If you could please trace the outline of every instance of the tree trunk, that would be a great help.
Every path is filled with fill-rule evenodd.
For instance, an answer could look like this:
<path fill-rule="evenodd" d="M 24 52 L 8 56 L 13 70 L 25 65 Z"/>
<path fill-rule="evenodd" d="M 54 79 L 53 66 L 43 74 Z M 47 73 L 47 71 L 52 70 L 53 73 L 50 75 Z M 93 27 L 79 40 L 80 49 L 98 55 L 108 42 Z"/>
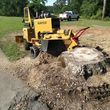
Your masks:
<path fill-rule="evenodd" d="M 61 59 L 62 57 L 61 61 L 62 59 L 64 63 L 65 61 L 65 65 L 73 76 L 77 76 L 81 75 L 84 76 L 85 80 L 86 79 L 92 75 L 97 73 L 98 74 L 104 74 L 106 71 L 106 65 L 104 59 L 105 61 L 103 54 L 99 51 L 93 48 L 83 47 L 77 47 L 79 48 L 75 48 L 72 52 L 67 52 L 67 51 L 62 54 Z"/>
<path fill-rule="evenodd" d="M 106 4 L 107 0 L 103 0 L 103 8 L 102 15 L 102 19 L 104 19 L 106 10 Z"/>

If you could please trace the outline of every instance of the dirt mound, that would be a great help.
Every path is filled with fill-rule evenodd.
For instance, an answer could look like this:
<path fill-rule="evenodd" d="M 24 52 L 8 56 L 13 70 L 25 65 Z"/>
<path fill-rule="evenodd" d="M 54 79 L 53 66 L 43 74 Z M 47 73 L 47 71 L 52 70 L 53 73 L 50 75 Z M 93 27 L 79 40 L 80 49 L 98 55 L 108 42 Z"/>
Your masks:
<path fill-rule="evenodd" d="M 27 80 L 28 74 L 29 76 L 30 70 L 33 70 L 31 69 L 36 68 L 43 64 L 47 64 L 50 63 L 56 59 L 52 56 L 46 53 L 40 53 L 40 55 L 35 59 L 30 58 L 32 57 L 26 57 L 19 60 L 15 63 L 13 65 L 14 69 L 15 67 L 15 72 L 19 78 L 24 79 L 22 80 Z M 44 68 L 40 67 L 43 68 L 41 70 Z"/>
<path fill-rule="evenodd" d="M 88 110 L 88 109 L 92 110 L 96 110 L 98 109 L 103 110 L 103 109 L 107 110 L 105 105 L 108 103 L 109 103 L 110 97 L 109 99 L 110 93 L 110 85 L 104 81 L 97 77 L 96 76 L 97 80 L 93 77 L 90 78 L 92 79 L 85 80 L 83 77 L 79 76 L 78 78 L 74 77 L 71 77 L 70 73 L 63 68 L 60 63 L 61 62 L 57 62 L 55 63 L 54 63 L 43 65 L 45 69 L 44 68 L 41 72 L 38 68 L 35 70 L 34 68 L 34 75 L 32 79 L 31 78 L 31 77 L 33 70 L 31 71 L 29 79 L 31 79 L 31 80 L 31 82 L 29 81 L 30 86 L 34 88 L 38 93 L 38 90 L 40 95 L 39 100 L 40 100 L 44 103 L 46 103 L 50 109 L 51 110 Z M 103 102 L 104 103 L 100 106 L 98 105 Z M 105 101 L 109 100 L 108 101 L 108 102 Z M 110 105 L 107 106 L 110 107 Z M 40 72 L 38 72 L 39 70 Z M 96 81 L 98 82 L 95 82 Z"/>
<path fill-rule="evenodd" d="M 22 92 L 18 93 L 15 97 L 11 103 L 9 108 L 7 109 L 10 110 L 49 110 L 49 109 L 46 104 L 43 103 L 37 100 L 37 98 L 40 96 L 36 96 L 36 93 L 31 90 L 29 90 L 27 94 L 26 92 L 25 94 Z"/>
<path fill-rule="evenodd" d="M 101 58 L 100 62 L 98 61 L 99 62 L 94 61 L 94 63 L 90 64 L 85 63 L 82 65 L 76 65 L 78 64 L 72 61 L 75 61 L 71 59 L 70 62 L 73 62 L 74 66 L 69 63 L 69 65 L 64 65 L 61 60 L 58 59 L 53 57 L 52 56 L 45 53 L 39 55 L 39 57 L 33 60 L 31 58 L 31 60 L 27 58 L 26 61 L 22 60 L 20 61 L 16 64 L 17 68 L 16 74 L 17 72 L 18 76 L 27 82 L 27 84 L 35 90 L 39 95 L 38 100 L 43 103 L 46 104 L 49 109 L 50 110 L 88 110 L 88 109 L 92 110 L 96 110 L 98 109 L 103 110 L 107 110 L 110 106 L 110 81 L 107 80 L 109 75 L 110 77 L 107 67 L 110 67 L 108 66 L 106 67 L 107 63 L 103 57 L 103 62 L 102 60 L 103 55 L 99 53 L 100 56 L 99 59 Z M 91 73 L 92 74 L 87 77 L 89 78 L 85 78 L 84 74 L 89 74 Z M 97 74 L 97 73 L 101 73 L 102 74 Z M 102 71 L 105 70 L 106 69 L 106 71 Z M 71 70 L 72 67 L 72 72 Z"/>

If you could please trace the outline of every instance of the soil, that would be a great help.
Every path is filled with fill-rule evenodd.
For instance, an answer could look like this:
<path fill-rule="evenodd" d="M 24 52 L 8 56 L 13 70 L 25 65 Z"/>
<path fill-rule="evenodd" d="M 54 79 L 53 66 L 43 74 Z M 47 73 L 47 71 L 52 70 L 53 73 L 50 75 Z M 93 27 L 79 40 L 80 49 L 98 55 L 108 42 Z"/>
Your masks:
<path fill-rule="evenodd" d="M 0 110 L 41 110 L 39 109 L 44 110 L 48 110 L 48 109 L 47 105 L 37 100 L 36 100 L 39 95 L 31 88 L 25 83 L 21 80 L 22 79 L 17 78 L 16 73 L 16 67 L 17 69 L 16 65 L 13 64 L 15 63 L 10 62 L 1 50 L 0 51 Z M 28 59 L 27 60 L 28 62 Z M 20 65 L 20 62 L 19 63 Z"/>
<path fill-rule="evenodd" d="M 45 53 L 43 53 L 39 55 L 39 57 L 33 60 L 30 60 L 30 64 L 27 61 L 26 63 L 21 60 L 22 64 L 23 65 L 28 68 L 22 72 L 21 71 L 17 71 L 16 75 L 17 73 L 21 79 L 22 78 L 30 87 L 34 88 L 34 89 L 38 95 L 39 96 L 37 100 L 47 105 L 48 109 L 53 110 L 89 110 L 87 109 L 94 110 L 98 110 L 96 109 L 104 110 L 108 110 L 108 109 L 110 106 L 110 85 L 110 81 L 105 79 L 108 79 L 110 76 L 108 71 L 105 76 L 103 73 L 101 75 L 97 75 L 97 74 L 90 78 L 86 79 L 80 75 L 76 76 L 71 72 L 66 69 L 64 65 L 57 59 Z M 90 88 L 95 89 L 94 95 L 92 91 L 87 90 Z M 17 65 L 20 69 L 21 63 L 19 66 L 19 60 Z M 81 71 L 79 68 L 79 73 L 81 73 Z M 26 66 L 27 63 L 28 65 Z"/>
<path fill-rule="evenodd" d="M 79 39 L 80 45 L 83 45 L 93 47 L 99 47 L 105 51 L 106 53 L 110 54 L 110 28 L 108 27 L 94 26 L 92 27 L 91 27 L 83 33 L 83 34 Z M 70 26 L 68 27 L 66 26 L 61 28 L 68 29 L 73 29 L 74 32 L 76 32 L 80 29 L 85 27 L 76 27 Z"/>
<path fill-rule="evenodd" d="M 108 109 L 110 106 L 110 101 L 109 103 L 110 97 L 110 88 L 102 88 L 104 86 L 108 86 L 110 87 L 110 81 L 107 82 L 106 79 L 108 79 L 109 75 L 109 73 L 108 73 L 105 75 L 96 75 L 92 77 L 91 77 L 87 80 L 86 80 L 81 76 L 74 77 L 74 75 L 70 73 L 63 67 L 61 62 L 55 61 L 57 60 L 50 62 L 54 59 L 50 57 L 46 60 L 45 58 L 46 63 L 42 62 L 37 63 L 37 65 L 32 65 L 36 63 L 35 62 L 25 71 L 23 76 L 22 74 L 21 77 L 30 87 L 34 88 L 34 89 L 38 95 L 38 96 L 37 100 L 43 103 L 44 104 L 46 104 L 49 110 L 89 110 L 87 109 L 94 110 L 98 110 L 96 109 L 104 110 L 108 110 Z M 96 93 L 95 91 L 93 96 L 89 96 L 88 87 L 92 87 L 94 88 L 98 91 Z M 101 90 L 97 90 L 100 86 L 100 88 L 105 92 L 103 94 L 102 92 L 100 96 L 100 91 Z M 97 98 L 98 94 L 101 99 L 99 99 Z M 36 59 L 33 61 L 37 60 L 38 61 L 40 59 Z M 27 102 L 30 100 L 24 100 Z"/>
<path fill-rule="evenodd" d="M 59 61 L 59 58 L 56 58 L 46 53 L 41 53 L 36 59 L 32 59 L 28 56 L 17 61 L 11 63 L 11 67 L 12 67 L 14 71 L 14 75 L 18 75 L 16 76 L 21 79 L 33 90 L 34 90 L 34 96 L 31 94 L 19 95 L 21 100 L 18 100 L 19 98 L 15 97 L 15 99 L 11 104 L 9 110 L 35 110 L 34 107 L 33 107 L 28 108 L 33 105 L 33 102 L 35 107 L 36 104 L 37 106 L 36 110 L 88 110 L 88 109 L 93 110 L 109 110 L 110 106 L 110 82 L 109 80 L 110 76 L 109 67 L 110 43 L 110 28 L 104 27 L 106 28 L 95 26 L 97 27 L 93 27 L 85 32 L 79 40 L 80 40 L 80 45 L 97 48 L 99 50 L 107 57 L 107 60 L 103 63 L 106 63 L 107 67 L 107 71 L 106 74 L 102 74 L 100 75 L 96 74 L 93 76 L 86 79 L 81 75 L 76 76 L 74 77 L 68 70 L 63 63 Z M 74 28 L 75 31 L 80 28 L 83 28 L 81 27 L 66 27 L 66 26 L 62 28 L 72 28 L 70 29 Z M 40 109 L 38 109 L 39 106 Z"/>

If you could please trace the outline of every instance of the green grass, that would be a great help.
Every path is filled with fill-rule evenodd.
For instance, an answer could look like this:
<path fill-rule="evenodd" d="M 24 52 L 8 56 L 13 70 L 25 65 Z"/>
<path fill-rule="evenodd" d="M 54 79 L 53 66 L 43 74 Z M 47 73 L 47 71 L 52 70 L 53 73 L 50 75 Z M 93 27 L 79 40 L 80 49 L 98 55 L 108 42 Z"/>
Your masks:
<path fill-rule="evenodd" d="M 87 26 L 91 27 L 98 26 L 102 26 L 106 27 L 110 26 L 110 21 L 94 20 L 80 19 L 78 20 L 80 21 L 65 21 L 61 22 L 61 25 L 72 26 Z"/>
<path fill-rule="evenodd" d="M 22 21 L 23 20 L 19 17 L 1 17 L 0 15 L 0 47 L 5 54 L 9 59 L 10 60 L 16 60 L 23 56 L 24 54 L 20 49 L 18 45 L 15 43 L 14 38 L 12 38 L 8 35 L 11 33 L 18 32 L 16 31 L 21 31 L 23 26 Z"/>
<path fill-rule="evenodd" d="M 14 32 L 15 32 L 22 29 L 23 25 L 22 22 L 22 18 L 16 17 L 1 17 L 0 15 L 0 37 L 5 37 L 3 36 L 9 33 Z"/>
<path fill-rule="evenodd" d="M 21 52 L 17 44 L 13 42 L 9 43 L 11 42 L 7 42 L 7 43 L 6 42 L 2 43 L 1 42 L 1 46 L 3 51 L 10 61 L 14 61 L 17 60 L 23 56 L 24 56 L 24 52 L 22 50 Z M 5 43 L 6 43 L 5 45 L 4 43 Z"/>

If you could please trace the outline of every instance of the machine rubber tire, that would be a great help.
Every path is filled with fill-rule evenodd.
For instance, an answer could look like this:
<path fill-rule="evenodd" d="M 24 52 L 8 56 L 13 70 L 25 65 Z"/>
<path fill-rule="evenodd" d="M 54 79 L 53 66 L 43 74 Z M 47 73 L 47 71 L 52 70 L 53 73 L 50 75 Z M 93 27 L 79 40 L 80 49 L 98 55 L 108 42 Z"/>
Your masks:
<path fill-rule="evenodd" d="M 69 16 L 68 19 L 68 21 L 71 21 L 71 16 Z"/>
<path fill-rule="evenodd" d="M 28 40 L 24 40 L 24 46 L 25 50 L 30 50 L 30 48 L 31 44 L 26 41 Z"/>
<path fill-rule="evenodd" d="M 79 15 L 77 18 L 77 22 L 79 19 Z"/>
<path fill-rule="evenodd" d="M 31 46 L 30 48 L 31 56 L 33 59 L 37 57 L 38 56 L 40 51 L 38 47 L 36 46 Z"/>
<path fill-rule="evenodd" d="M 63 19 L 60 20 L 63 21 Z"/>

